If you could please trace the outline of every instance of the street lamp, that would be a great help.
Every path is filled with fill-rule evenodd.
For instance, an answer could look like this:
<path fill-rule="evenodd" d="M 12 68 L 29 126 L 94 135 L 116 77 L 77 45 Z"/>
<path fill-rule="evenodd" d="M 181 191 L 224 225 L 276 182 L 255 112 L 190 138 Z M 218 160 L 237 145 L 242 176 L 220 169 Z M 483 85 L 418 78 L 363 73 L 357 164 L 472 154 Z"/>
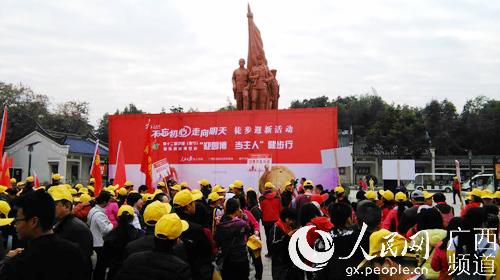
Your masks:
<path fill-rule="evenodd" d="M 28 147 L 29 157 L 28 175 L 29 176 L 31 176 L 31 167 L 32 157 L 32 153 L 34 149 L 34 146 L 42 141 L 37 141 L 32 143 L 31 143 L 25 146 L 27 146 Z"/>
<path fill-rule="evenodd" d="M 471 179 L 473 175 L 472 174 L 472 151 L 470 150 L 468 150 L 469 164 L 469 175 Z"/>

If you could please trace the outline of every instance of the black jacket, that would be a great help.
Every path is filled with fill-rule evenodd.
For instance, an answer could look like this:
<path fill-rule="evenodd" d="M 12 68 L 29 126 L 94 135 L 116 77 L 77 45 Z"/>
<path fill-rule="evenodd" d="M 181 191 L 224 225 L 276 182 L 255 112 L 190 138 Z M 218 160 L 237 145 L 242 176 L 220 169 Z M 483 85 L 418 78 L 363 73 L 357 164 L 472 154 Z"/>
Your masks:
<path fill-rule="evenodd" d="M 417 224 L 417 214 L 419 206 L 423 205 L 423 203 L 417 203 L 412 207 L 404 211 L 399 222 L 398 228 L 398 232 L 399 232 L 405 236 L 408 231 L 408 230 Z"/>
<path fill-rule="evenodd" d="M 189 264 L 177 257 L 172 253 L 156 251 L 148 251 L 146 252 L 141 252 L 133 254 L 125 261 L 122 269 L 117 276 L 116 279 L 121 280 L 139 280 L 162 279 L 189 280 L 192 279 L 191 270 Z"/>
<path fill-rule="evenodd" d="M 153 250 L 155 246 L 154 235 L 154 227 L 146 227 L 145 235 L 127 244 L 124 251 L 123 258 L 125 260 L 130 256 L 136 253 L 149 251 Z M 182 241 L 178 242 L 180 243 L 174 246 L 174 254 L 178 257 L 187 262 L 188 261 L 185 250 L 184 245 Z"/>
<path fill-rule="evenodd" d="M 106 279 L 113 279 L 119 269 L 122 265 L 124 261 L 123 255 L 125 248 L 127 244 L 136 239 L 140 237 L 140 231 L 131 225 L 130 224 L 128 230 L 126 234 L 119 231 L 119 227 L 112 230 L 109 234 L 104 237 L 104 244 L 103 249 L 104 255 L 103 259 L 106 261 L 106 265 L 110 268 Z"/>
<path fill-rule="evenodd" d="M 281 203 L 283 208 L 291 207 L 291 203 L 293 199 L 293 192 L 290 192 L 286 190 L 281 194 Z"/>
<path fill-rule="evenodd" d="M 209 228 L 210 225 L 208 224 L 207 223 L 208 218 L 210 215 L 206 206 L 200 201 L 196 201 L 195 206 L 196 204 L 196 208 L 195 213 L 193 216 L 192 221 L 197 224 L 203 226 L 201 227 Z"/>
<path fill-rule="evenodd" d="M 79 245 L 86 257 L 90 259 L 93 253 L 93 237 L 91 231 L 87 225 L 77 218 L 76 218 L 71 214 L 64 218 L 54 226 L 54 233 L 59 237 Z"/>
<path fill-rule="evenodd" d="M 47 279 L 56 280 L 85 280 L 90 279 L 91 271 L 91 266 L 79 246 L 66 240 L 60 238 L 54 234 L 49 234 L 37 238 L 28 243 L 28 247 L 21 253 L 11 258 L 6 256 L 0 263 L 1 268 L 0 275 L 0 279 L 18 279 L 43 280 Z"/>
<path fill-rule="evenodd" d="M 187 214 L 184 212 L 177 212 L 178 216 L 183 220 L 188 221 L 189 227 L 186 231 L 182 233 L 181 238 L 183 242 L 187 257 L 189 261 L 188 262 L 191 266 L 193 278 L 196 279 L 207 278 L 206 274 L 209 269 L 213 270 L 212 261 L 214 257 L 213 254 L 213 242 L 207 235 L 207 233 L 203 227 L 193 221 L 194 219 L 193 215 Z M 210 232 L 207 228 L 206 231 Z M 210 279 L 212 276 L 210 273 Z"/>

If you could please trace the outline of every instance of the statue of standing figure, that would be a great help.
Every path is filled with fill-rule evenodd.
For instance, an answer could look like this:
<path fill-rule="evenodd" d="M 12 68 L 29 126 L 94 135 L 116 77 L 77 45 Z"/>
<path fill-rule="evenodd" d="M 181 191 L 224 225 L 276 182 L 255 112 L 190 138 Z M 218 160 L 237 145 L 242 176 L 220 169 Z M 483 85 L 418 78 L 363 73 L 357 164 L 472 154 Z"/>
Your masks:
<path fill-rule="evenodd" d="M 244 96 L 244 89 L 249 87 L 249 71 L 244 67 L 245 63 L 245 59 L 239 59 L 239 69 L 234 70 L 232 78 L 234 98 L 235 97 L 237 110 L 245 110 L 249 109 L 248 106 L 248 92 L 245 103 Z"/>
<path fill-rule="evenodd" d="M 269 70 L 267 66 L 263 64 L 264 59 L 264 55 L 257 55 L 257 65 L 252 67 L 249 76 L 251 83 L 252 81 L 251 98 L 251 109 L 254 110 L 258 109 L 263 110 L 269 109 L 269 98 L 268 83 L 273 77 Z"/>
<path fill-rule="evenodd" d="M 275 69 L 271 69 L 272 77 L 268 79 L 268 82 L 271 90 L 270 99 L 270 108 L 273 109 L 278 109 L 278 100 L 280 96 L 279 93 L 279 84 L 277 80 L 276 79 L 277 70 Z"/>

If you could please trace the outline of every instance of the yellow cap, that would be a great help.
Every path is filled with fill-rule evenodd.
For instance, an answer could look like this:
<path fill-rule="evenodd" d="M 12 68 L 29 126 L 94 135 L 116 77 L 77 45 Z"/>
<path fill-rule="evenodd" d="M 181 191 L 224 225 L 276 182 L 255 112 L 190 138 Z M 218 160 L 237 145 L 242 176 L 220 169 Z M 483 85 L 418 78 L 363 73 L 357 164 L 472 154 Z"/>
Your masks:
<path fill-rule="evenodd" d="M 247 244 L 247 245 L 250 249 L 255 250 L 262 248 L 262 243 L 260 239 L 255 238 L 255 236 L 253 235 L 248 239 Z"/>
<path fill-rule="evenodd" d="M 182 190 L 183 189 L 188 188 L 188 184 L 185 182 L 181 182 L 180 186 Z"/>
<path fill-rule="evenodd" d="M 188 205 L 192 202 L 193 202 L 193 197 L 190 191 L 186 189 L 187 190 L 182 190 L 177 193 L 174 197 L 173 203 L 175 207 L 176 206 L 184 207 Z"/>
<path fill-rule="evenodd" d="M 75 202 L 80 202 L 82 203 L 91 201 L 91 197 L 87 194 L 83 194 L 79 197 L 74 199 Z"/>
<path fill-rule="evenodd" d="M 270 182 L 266 182 L 265 185 L 265 189 L 270 189 L 275 188 L 273 184 Z"/>
<path fill-rule="evenodd" d="M 164 192 L 160 189 L 157 189 L 154 193 L 154 195 L 161 193 L 162 193 Z"/>
<path fill-rule="evenodd" d="M 167 203 L 163 203 L 159 201 L 154 201 L 147 206 L 144 212 L 144 221 L 147 225 L 154 226 L 158 220 L 159 220 L 165 215 L 170 213 L 171 211 L 171 205 Z"/>
<path fill-rule="evenodd" d="M 290 181 L 286 181 L 288 182 L 285 182 L 284 186 L 286 187 L 287 186 L 293 185 Z"/>
<path fill-rule="evenodd" d="M 145 193 L 147 194 L 142 194 L 142 197 L 143 201 L 152 200 L 154 198 L 154 194 L 153 194 Z"/>
<path fill-rule="evenodd" d="M 57 181 L 62 179 L 63 177 L 59 174 L 57 173 L 52 175 L 52 180 L 57 180 Z"/>
<path fill-rule="evenodd" d="M 225 197 L 223 196 L 218 196 L 220 195 L 216 192 L 212 192 L 208 197 L 208 200 L 212 201 L 216 201 L 220 199 L 222 199 Z"/>
<path fill-rule="evenodd" d="M 122 196 L 126 196 L 127 194 L 127 190 L 125 188 L 121 188 L 118 190 L 118 194 Z"/>
<path fill-rule="evenodd" d="M 494 194 L 494 198 L 496 199 L 500 199 L 500 191 L 496 191 Z"/>
<path fill-rule="evenodd" d="M 163 182 L 158 182 L 157 186 L 164 187 L 167 185 Z"/>
<path fill-rule="evenodd" d="M 230 190 L 233 190 L 234 186 L 234 184 L 230 184 L 229 187 Z"/>
<path fill-rule="evenodd" d="M 71 195 L 76 195 L 77 194 L 77 190 L 75 189 L 70 189 L 69 191 Z"/>
<path fill-rule="evenodd" d="M 423 191 L 424 197 L 424 199 L 428 199 L 432 197 L 434 197 L 432 196 L 436 193 L 430 193 L 427 191 Z"/>
<path fill-rule="evenodd" d="M 239 180 L 236 180 L 234 183 L 234 187 L 239 188 L 243 188 L 243 182 Z"/>
<path fill-rule="evenodd" d="M 37 188 L 36 189 L 36 190 L 40 190 L 41 189 L 45 191 L 46 189 L 46 187 L 45 186 L 41 186 Z"/>
<path fill-rule="evenodd" d="M 17 182 L 18 181 L 14 178 L 11 178 L 10 180 L 11 184 L 16 184 Z"/>
<path fill-rule="evenodd" d="M 131 216 L 134 216 L 134 212 L 133 208 L 129 205 L 123 205 L 119 208 L 118 213 L 118 217 L 122 216 L 122 214 L 126 212 L 127 213 Z"/>
<path fill-rule="evenodd" d="M 92 190 L 90 191 L 95 192 L 94 187 L 92 186 L 87 186 L 87 189 Z"/>
<path fill-rule="evenodd" d="M 193 189 L 191 192 L 193 199 L 193 200 L 197 201 L 195 200 L 201 200 L 203 197 L 203 195 L 201 191 L 197 189 Z"/>
<path fill-rule="evenodd" d="M 405 193 L 401 192 L 398 192 L 395 197 L 395 200 L 399 202 L 403 202 L 407 201 L 407 197 Z"/>
<path fill-rule="evenodd" d="M 0 227 L 3 226 L 10 225 L 14 220 L 14 218 L 3 218 L 1 219 L 0 220 Z"/>
<path fill-rule="evenodd" d="M 254 189 L 253 188 L 249 188 L 245 191 L 248 193 L 250 191 L 254 191 Z"/>
<path fill-rule="evenodd" d="M 75 188 L 79 190 L 83 188 L 83 185 L 81 184 L 77 184 L 76 183 Z"/>
<path fill-rule="evenodd" d="M 344 188 L 340 186 L 339 186 L 335 188 L 334 191 L 334 192 L 338 194 L 343 193 L 345 192 Z"/>
<path fill-rule="evenodd" d="M 459 177 L 455 176 L 454 175 L 453 180 L 457 180 L 458 178 Z"/>
<path fill-rule="evenodd" d="M 6 202 L 2 200 L 0 200 L 0 213 L 4 214 L 7 217 L 11 209 L 10 205 Z"/>
<path fill-rule="evenodd" d="M 314 186 L 313 182 L 310 180 L 306 180 L 303 185 L 304 186 Z"/>
<path fill-rule="evenodd" d="M 28 176 L 30 177 L 27 177 L 26 182 L 31 182 L 32 184 L 34 180 L 32 176 Z"/>
<path fill-rule="evenodd" d="M 129 193 L 129 194 L 134 193 L 140 193 L 136 190 L 131 190 Z"/>
<path fill-rule="evenodd" d="M 67 184 L 63 184 L 63 186 L 67 188 L 68 190 L 72 189 L 71 185 Z"/>
<path fill-rule="evenodd" d="M 365 194 L 365 198 L 373 200 L 376 200 L 377 197 L 375 192 L 373 191 L 367 191 Z"/>
<path fill-rule="evenodd" d="M 170 189 L 177 191 L 181 191 L 182 190 L 180 186 L 179 185 L 175 185 L 169 188 L 172 188 Z"/>
<path fill-rule="evenodd" d="M 406 238 L 395 232 L 391 232 L 385 229 L 382 229 L 371 234 L 369 243 L 370 247 L 369 256 L 376 258 L 381 257 L 381 253 L 385 254 L 384 256 L 390 257 L 391 256 L 396 257 L 400 256 L 417 258 L 414 253 L 405 252 L 407 248 Z M 357 267 L 360 268 L 367 264 L 368 260 L 364 259 Z"/>
<path fill-rule="evenodd" d="M 158 220 L 155 226 L 155 237 L 165 240 L 173 240 L 177 238 L 185 231 L 189 228 L 189 224 L 185 221 L 181 220 L 177 214 L 166 214 Z"/>
<path fill-rule="evenodd" d="M 52 196 L 53 200 L 57 202 L 58 201 L 63 200 L 63 199 L 68 201 L 73 202 L 73 198 L 69 190 L 63 185 L 58 185 L 60 186 L 54 186 L 49 189 L 49 194 Z"/>
<path fill-rule="evenodd" d="M 228 190 L 226 189 L 225 189 L 218 185 L 214 186 L 212 189 L 212 193 L 217 192 L 215 193 L 225 192 Z"/>
<path fill-rule="evenodd" d="M 95 183 L 95 178 L 90 178 L 89 183 Z"/>
<path fill-rule="evenodd" d="M 127 181 L 124 183 L 124 187 L 129 187 L 134 186 L 132 182 L 131 181 Z"/>
<path fill-rule="evenodd" d="M 494 197 L 493 192 L 488 189 L 486 189 L 482 191 L 482 195 L 481 198 L 484 199 L 493 199 Z"/>
<path fill-rule="evenodd" d="M 470 194 L 476 196 L 480 198 L 482 195 L 482 191 L 480 189 L 474 188 Z"/>
<path fill-rule="evenodd" d="M 89 189 L 85 188 L 80 188 L 82 189 L 78 190 L 78 193 L 84 193 L 89 194 Z"/>
<path fill-rule="evenodd" d="M 394 193 L 393 195 L 392 191 L 388 190 L 386 191 L 381 195 L 385 198 L 385 199 L 389 201 L 394 200 Z"/>
<path fill-rule="evenodd" d="M 0 193 L 4 193 L 6 191 L 7 187 L 5 186 L 1 186 L 0 184 Z"/>
<path fill-rule="evenodd" d="M 197 182 L 199 183 L 197 184 L 203 185 L 201 186 L 205 186 L 209 185 L 209 181 L 205 179 L 202 180 Z"/>
<path fill-rule="evenodd" d="M 23 186 L 26 184 L 23 182 L 18 182 L 17 184 L 18 188 L 19 186 Z"/>

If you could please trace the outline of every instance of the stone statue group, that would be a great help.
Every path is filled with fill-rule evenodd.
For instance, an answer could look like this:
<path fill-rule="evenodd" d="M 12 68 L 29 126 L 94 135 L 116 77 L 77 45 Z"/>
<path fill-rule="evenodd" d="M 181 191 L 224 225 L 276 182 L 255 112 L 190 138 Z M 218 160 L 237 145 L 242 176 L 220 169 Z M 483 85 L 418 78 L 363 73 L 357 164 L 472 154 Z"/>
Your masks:
<path fill-rule="evenodd" d="M 263 63 L 265 58 L 261 55 L 257 55 L 257 65 L 252 67 L 250 71 L 244 67 L 246 63 L 244 59 L 239 59 L 239 65 L 240 67 L 233 72 L 232 80 L 234 96 L 236 103 L 237 110 L 257 110 L 278 109 L 279 89 L 279 85 L 276 76 L 277 70 L 271 70 Z"/>

